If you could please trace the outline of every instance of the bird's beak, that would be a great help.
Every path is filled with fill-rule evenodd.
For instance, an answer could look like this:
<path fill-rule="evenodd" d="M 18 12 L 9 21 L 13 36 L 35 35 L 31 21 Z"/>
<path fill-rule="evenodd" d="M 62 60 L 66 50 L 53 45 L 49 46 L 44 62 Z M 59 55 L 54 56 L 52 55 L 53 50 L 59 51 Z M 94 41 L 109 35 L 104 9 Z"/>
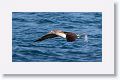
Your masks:
<path fill-rule="evenodd" d="M 77 38 L 80 38 L 80 36 L 81 35 L 77 34 Z"/>

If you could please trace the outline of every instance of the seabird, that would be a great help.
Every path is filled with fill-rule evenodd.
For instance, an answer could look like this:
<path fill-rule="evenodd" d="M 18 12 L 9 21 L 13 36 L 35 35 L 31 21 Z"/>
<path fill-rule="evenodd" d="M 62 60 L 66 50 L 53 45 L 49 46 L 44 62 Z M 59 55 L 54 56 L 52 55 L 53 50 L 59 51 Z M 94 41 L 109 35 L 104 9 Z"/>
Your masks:
<path fill-rule="evenodd" d="M 66 38 L 67 42 L 72 42 L 76 40 L 78 36 L 78 35 L 72 32 L 65 32 L 61 30 L 53 30 L 51 31 L 45 35 L 35 41 L 36 42 L 45 40 L 50 38 L 61 37 Z"/>

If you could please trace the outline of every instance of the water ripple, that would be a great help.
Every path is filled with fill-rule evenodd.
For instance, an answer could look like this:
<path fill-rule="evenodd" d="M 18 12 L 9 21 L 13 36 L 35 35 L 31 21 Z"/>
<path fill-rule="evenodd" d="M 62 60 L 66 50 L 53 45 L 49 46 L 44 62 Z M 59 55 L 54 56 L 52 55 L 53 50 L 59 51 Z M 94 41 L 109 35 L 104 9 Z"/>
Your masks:
<path fill-rule="evenodd" d="M 102 13 L 100 12 L 13 12 L 12 15 L 12 33 L 13 31 L 12 38 L 12 61 L 15 62 L 101 62 L 102 60 Z M 51 30 L 55 30 L 53 29 L 59 29 L 65 31 L 69 31 L 74 32 L 78 34 L 79 34 L 82 36 L 74 42 L 67 42 L 66 39 L 59 37 L 52 39 L 45 40 L 41 42 L 37 43 L 34 43 L 34 41 L 45 34 Z M 83 33 L 87 33 L 88 37 L 88 42 L 85 42 L 84 39 L 84 35 L 81 35 L 82 34 Z"/>

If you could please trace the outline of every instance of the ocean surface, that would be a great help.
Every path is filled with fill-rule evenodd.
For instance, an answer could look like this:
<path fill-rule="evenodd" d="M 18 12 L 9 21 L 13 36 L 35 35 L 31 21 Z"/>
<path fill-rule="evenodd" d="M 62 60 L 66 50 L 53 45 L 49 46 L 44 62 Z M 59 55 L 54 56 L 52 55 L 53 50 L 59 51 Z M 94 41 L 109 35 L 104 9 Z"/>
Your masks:
<path fill-rule="evenodd" d="M 102 62 L 102 13 L 100 12 L 13 12 L 12 15 L 12 61 L 15 62 Z M 64 38 L 58 37 L 51 39 L 43 40 L 45 41 L 35 43 L 34 41 L 47 33 L 52 30 L 56 30 L 56 29 L 75 33 L 81 35 L 76 41 L 72 42 L 67 42 Z M 83 34 L 84 32 L 87 36 L 87 42 L 86 40 Z"/>

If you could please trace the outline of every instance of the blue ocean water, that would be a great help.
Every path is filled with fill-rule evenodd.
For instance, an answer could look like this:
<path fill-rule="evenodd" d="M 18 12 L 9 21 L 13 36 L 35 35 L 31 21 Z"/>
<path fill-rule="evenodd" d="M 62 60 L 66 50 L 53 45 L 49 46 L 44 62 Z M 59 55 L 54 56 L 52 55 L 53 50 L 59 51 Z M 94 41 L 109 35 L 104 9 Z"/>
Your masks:
<path fill-rule="evenodd" d="M 13 12 L 12 15 L 12 61 L 15 62 L 101 62 L 102 60 L 102 13 L 100 12 Z M 57 37 L 52 39 L 48 39 L 41 42 L 35 43 L 34 42 L 34 41 L 47 33 L 52 30 L 56 30 L 57 29 L 65 31 L 72 32 L 79 34 L 81 34 L 86 33 L 88 38 L 88 42 L 84 41 L 84 36 L 81 36 L 80 38 L 73 42 L 68 42 L 63 38 Z"/>

